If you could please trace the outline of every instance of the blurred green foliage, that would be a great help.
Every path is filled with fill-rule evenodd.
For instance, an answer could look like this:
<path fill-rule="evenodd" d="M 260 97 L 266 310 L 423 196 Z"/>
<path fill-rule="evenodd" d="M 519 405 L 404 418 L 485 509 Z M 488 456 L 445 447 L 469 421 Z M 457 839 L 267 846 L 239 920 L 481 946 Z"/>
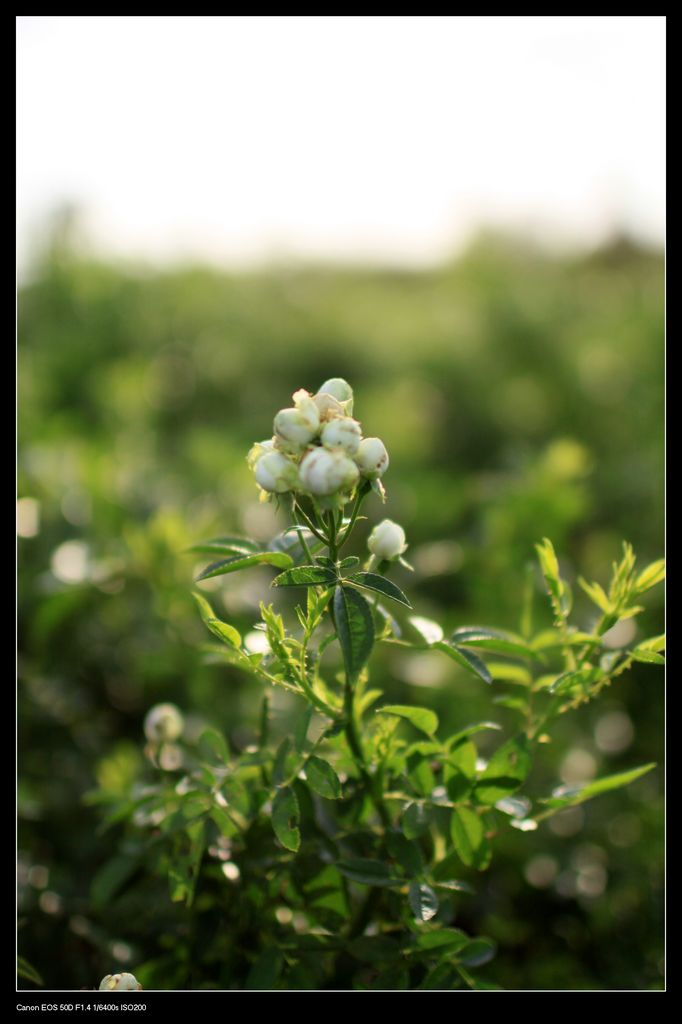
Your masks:
<path fill-rule="evenodd" d="M 120 793 L 144 771 L 142 719 L 158 700 L 178 703 L 197 732 L 206 724 L 220 727 L 239 748 L 257 731 L 258 688 L 228 667 L 204 664 L 199 647 L 206 637 L 190 593 L 196 562 L 183 551 L 198 539 L 235 531 L 266 538 L 279 524 L 272 506 L 260 504 L 244 457 L 251 443 L 269 436 L 272 410 L 288 405 L 292 391 L 341 375 L 353 384 L 366 435 L 381 435 L 391 455 L 387 507 L 367 501 L 374 522 L 386 515 L 404 525 L 416 573 L 409 583 L 415 610 L 453 627 L 479 622 L 518 630 L 525 590 L 541 592 L 532 546 L 544 536 L 553 538 L 566 577 L 605 581 L 625 539 L 632 541 L 641 566 L 661 556 L 663 544 L 663 257 L 620 240 L 588 256 L 551 258 L 521 240 L 483 235 L 457 262 L 420 272 L 304 267 L 231 274 L 201 267 L 166 270 L 127 268 L 88 258 L 56 235 L 19 293 L 19 951 L 51 987 L 94 987 L 106 972 L 131 969 L 148 987 L 191 987 L 212 982 L 198 970 L 202 941 L 186 908 L 170 903 L 167 890 L 143 875 L 118 877 L 114 853 L 125 838 L 114 826 L 104 832 L 90 794 L 97 786 Z M 506 988 L 659 988 L 663 985 L 662 772 L 660 768 L 626 790 L 554 818 L 533 835 L 510 834 L 498 845 L 495 871 L 477 879 L 477 894 L 458 898 L 455 924 L 499 942 L 494 978 Z M 546 789 L 583 772 L 607 773 L 662 758 L 662 672 L 639 664 L 602 701 L 560 721 L 546 758 Z M 429 704 L 449 729 L 489 716 L 491 693 L 444 658 L 382 650 L 374 669 L 376 681 L 395 702 Z M 258 620 L 258 601 L 271 598 L 269 569 L 213 581 L 212 601 L 244 632 Z M 637 624 L 642 636 L 662 631 L 660 587 Z M 287 732 L 287 701 L 275 702 L 276 727 Z M 575 587 L 586 628 L 595 612 Z M 511 713 L 501 704 L 496 717 L 507 728 Z M 537 600 L 536 616 L 549 618 L 544 601 Z"/>

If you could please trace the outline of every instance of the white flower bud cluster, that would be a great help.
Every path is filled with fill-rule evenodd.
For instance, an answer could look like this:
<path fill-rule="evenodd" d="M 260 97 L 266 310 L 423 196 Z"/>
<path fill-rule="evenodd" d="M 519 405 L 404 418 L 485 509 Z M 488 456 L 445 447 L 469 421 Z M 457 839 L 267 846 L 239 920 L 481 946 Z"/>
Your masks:
<path fill-rule="evenodd" d="M 102 980 L 99 986 L 99 991 L 138 991 L 143 989 L 137 980 L 134 975 L 124 972 L 105 976 Z"/>
<path fill-rule="evenodd" d="M 274 418 L 272 439 L 254 444 L 246 458 L 262 491 L 271 493 L 302 492 L 324 501 L 349 495 L 361 479 L 378 480 L 388 468 L 389 456 L 380 438 L 363 438 L 360 423 L 352 417 L 353 405 L 353 390 L 342 378 L 332 378 L 324 383 L 315 395 L 301 388 L 293 394 L 293 407 L 280 410 Z"/>

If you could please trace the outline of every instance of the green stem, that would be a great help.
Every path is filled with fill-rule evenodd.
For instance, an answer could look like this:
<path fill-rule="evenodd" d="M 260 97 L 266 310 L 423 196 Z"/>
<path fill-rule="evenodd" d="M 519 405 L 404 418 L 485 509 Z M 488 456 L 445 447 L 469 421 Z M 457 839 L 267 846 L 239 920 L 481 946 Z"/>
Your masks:
<path fill-rule="evenodd" d="M 304 551 L 309 564 L 313 564 L 313 557 L 306 540 L 303 530 L 298 532 L 299 541 Z M 292 508 L 292 512 L 295 523 L 300 526 L 305 525 L 300 522 L 297 513 L 297 505 L 295 499 Z"/>
<path fill-rule="evenodd" d="M 337 528 L 334 510 L 329 510 L 327 514 L 328 536 L 328 544 L 329 556 L 332 561 L 336 563 L 338 550 L 337 539 Z"/>
<path fill-rule="evenodd" d="M 350 677 L 346 671 L 344 699 L 345 734 L 348 745 L 355 760 L 368 793 L 381 819 L 384 828 L 388 829 L 391 825 L 390 817 L 381 797 L 381 792 L 376 789 L 375 782 L 369 772 L 357 726 L 354 710 L 354 692 Z M 334 510 L 329 510 L 327 516 L 329 557 L 336 563 L 338 551 L 338 526 Z M 338 632 L 333 612 L 331 616 L 335 631 L 338 638 Z"/>
<path fill-rule="evenodd" d="M 327 537 L 319 532 L 301 505 L 297 504 L 297 508 L 305 523 L 313 534 L 315 536 L 324 544 L 328 545 L 329 541 Z"/>
<path fill-rule="evenodd" d="M 361 487 L 357 492 L 355 502 L 351 514 L 349 522 L 344 531 L 338 544 L 338 550 L 340 550 L 346 542 L 352 531 L 359 512 L 360 508 L 365 497 L 368 491 Z"/>
<path fill-rule="evenodd" d="M 315 693 L 307 679 L 305 674 L 299 675 L 299 681 L 303 691 L 308 698 L 317 708 L 334 721 L 339 721 L 341 716 L 333 709 L 321 698 Z"/>
<path fill-rule="evenodd" d="M 388 829 L 391 825 L 391 820 L 380 793 L 375 786 L 374 781 L 369 773 L 360 737 L 358 731 L 354 711 L 354 692 L 348 675 L 346 675 L 344 709 L 346 718 L 345 735 L 350 749 L 355 759 L 369 795 L 381 819 L 384 828 Z"/>
<path fill-rule="evenodd" d="M 594 630 L 595 636 L 594 640 L 586 644 L 578 656 L 578 661 L 581 667 L 591 655 L 595 648 L 599 646 L 602 635 L 610 629 L 618 620 L 618 615 L 612 612 L 604 612 Z"/>

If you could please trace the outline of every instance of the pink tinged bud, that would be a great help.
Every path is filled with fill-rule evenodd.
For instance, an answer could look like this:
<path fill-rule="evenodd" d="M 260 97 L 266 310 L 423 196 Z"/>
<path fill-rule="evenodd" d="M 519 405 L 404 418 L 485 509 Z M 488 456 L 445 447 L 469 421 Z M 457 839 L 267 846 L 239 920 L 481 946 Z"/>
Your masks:
<path fill-rule="evenodd" d="M 285 455 L 276 451 L 270 451 L 261 457 L 255 465 L 255 478 L 260 487 L 269 492 L 282 493 L 296 489 L 299 483 L 298 470 L 294 462 Z"/>
<path fill-rule="evenodd" d="M 390 520 L 385 519 L 375 527 L 368 538 L 368 547 L 371 553 L 381 560 L 392 560 L 400 556 L 405 550 L 407 546 L 405 542 L 405 533 L 402 527 Z"/>
<path fill-rule="evenodd" d="M 376 479 L 382 476 L 389 466 L 389 457 L 383 442 L 378 438 L 366 438 L 361 441 L 357 452 L 354 457 L 362 475 L 370 479 Z"/>
<path fill-rule="evenodd" d="M 321 433 L 321 439 L 324 446 L 331 449 L 339 448 L 351 456 L 357 452 L 362 439 L 360 424 L 355 420 L 349 417 L 337 417 L 324 424 Z"/>
<path fill-rule="evenodd" d="M 311 494 L 321 496 L 328 496 L 338 492 L 351 490 L 359 476 L 357 466 L 341 449 L 329 450 L 322 447 L 313 449 L 304 456 L 300 465 L 300 478 L 303 489 Z"/>

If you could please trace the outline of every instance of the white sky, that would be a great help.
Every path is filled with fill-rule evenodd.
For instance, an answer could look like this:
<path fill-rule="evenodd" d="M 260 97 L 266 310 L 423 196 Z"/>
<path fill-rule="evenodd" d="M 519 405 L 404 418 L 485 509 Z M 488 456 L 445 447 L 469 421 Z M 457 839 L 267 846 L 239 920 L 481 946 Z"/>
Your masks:
<path fill-rule="evenodd" d="M 664 227 L 665 18 L 657 16 L 319 17 L 76 17 L 18 17 L 18 259 L 21 266 L 46 214 L 62 201 L 74 201 L 85 209 L 90 235 L 97 244 L 119 254 L 174 260 L 190 255 L 229 263 L 289 256 L 427 263 L 451 254 L 482 223 L 527 229 L 547 242 L 592 243 L 622 225 L 649 241 L 662 242 Z"/>

